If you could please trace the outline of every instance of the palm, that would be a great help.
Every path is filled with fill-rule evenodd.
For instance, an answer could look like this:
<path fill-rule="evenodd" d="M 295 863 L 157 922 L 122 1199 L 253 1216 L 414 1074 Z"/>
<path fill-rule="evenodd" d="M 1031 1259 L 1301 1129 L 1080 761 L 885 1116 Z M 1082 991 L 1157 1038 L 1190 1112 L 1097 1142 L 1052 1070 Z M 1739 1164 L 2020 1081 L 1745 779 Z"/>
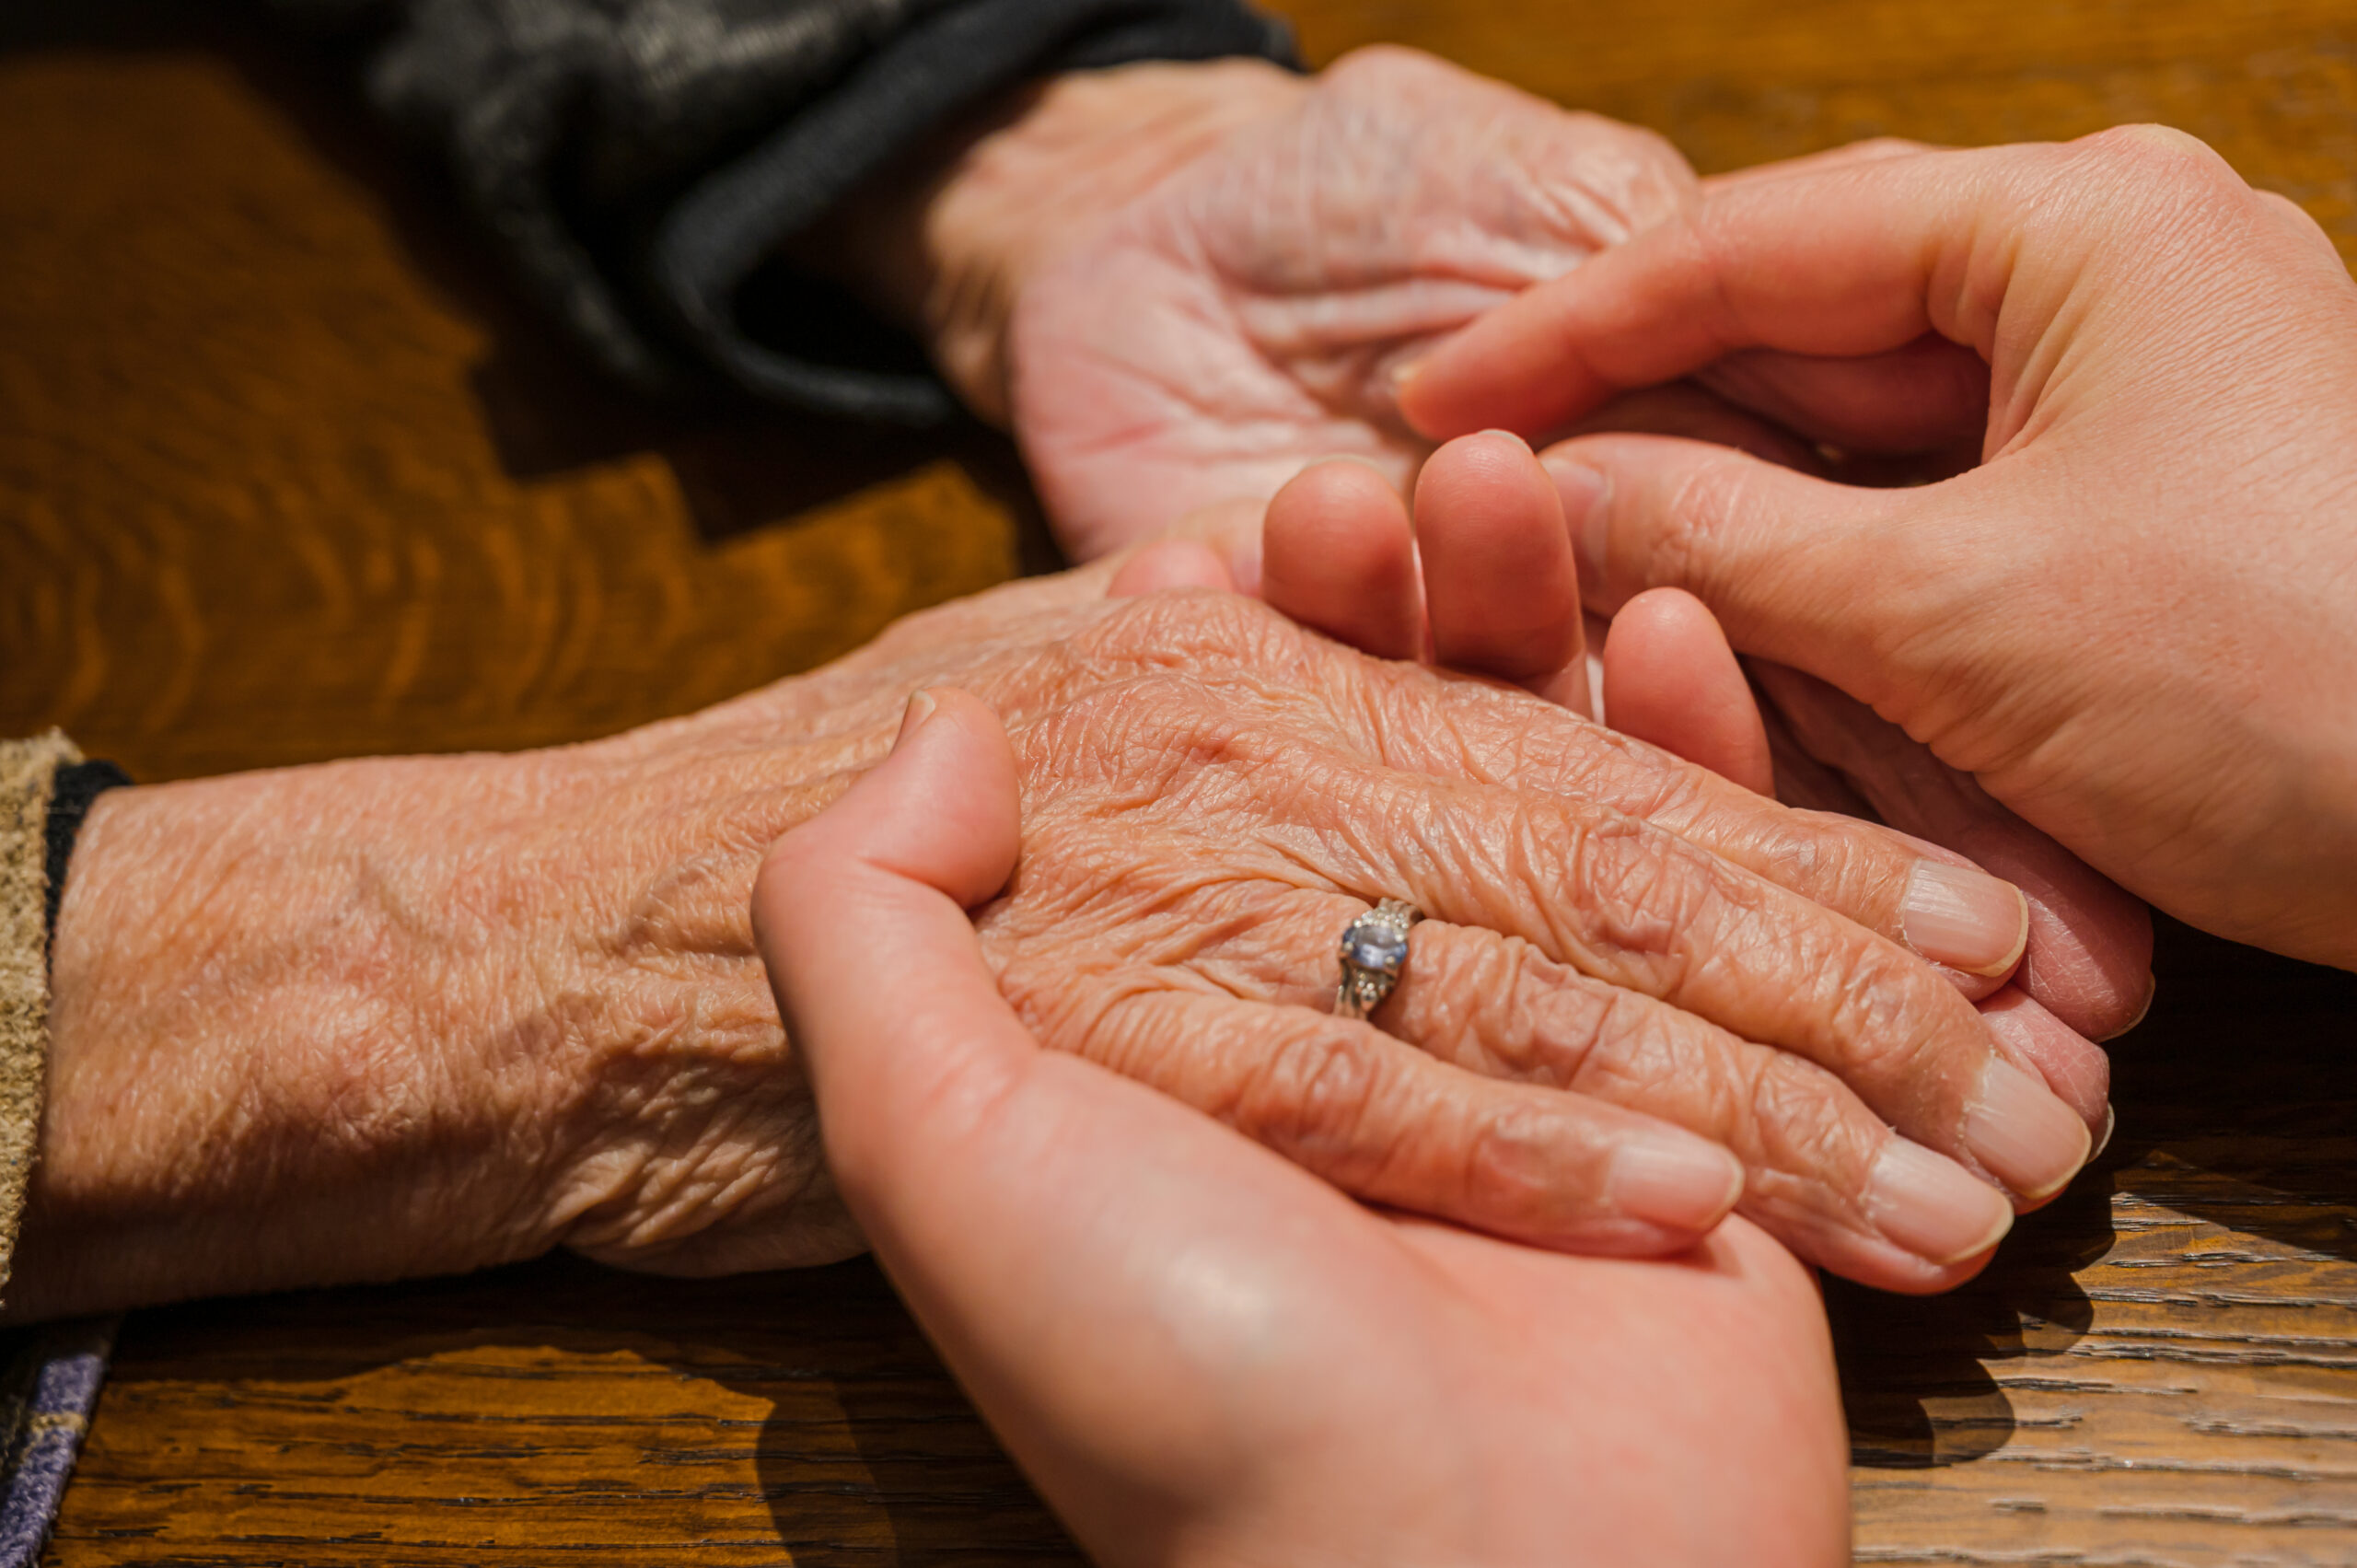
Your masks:
<path fill-rule="evenodd" d="M 1189 1527 L 1207 1559 L 1543 1562 L 1580 1541 L 1579 1562 L 1724 1563 L 1738 1540 L 1747 1563 L 1790 1568 L 1843 1557 L 1845 1446 L 1821 1307 L 1805 1271 L 1762 1233 L 1736 1218 L 1676 1262 L 1567 1257 L 1359 1208 L 1225 1131 L 1120 1086 L 1104 1097 L 1069 1070 L 1055 1075 L 1087 1098 L 1085 1110 L 1036 1089 L 999 1100 L 1003 1134 L 960 1160 L 958 1184 L 1004 1205 L 986 1231 L 1028 1290 L 1008 1342 L 1025 1363 L 1012 1382 L 1055 1394 L 1096 1474 L 1079 1489 L 1120 1495 L 1092 1545 L 1128 1538 L 1132 1561 L 1163 1555 L 1138 1549 L 1137 1500 L 1166 1488 L 1180 1496 L 1220 1497 L 1222 1475 L 1273 1478 L 1200 1510 Z M 1041 1452 L 1010 1430 L 1019 1458 Z M 1050 1496 L 1073 1503 L 1047 1469 Z"/>
<path fill-rule="evenodd" d="M 1822 1313 L 1805 1272 L 1761 1232 L 1732 1218 L 1684 1258 L 1652 1261 L 1568 1257 L 1369 1210 L 1218 1122 L 1074 1056 L 1042 1049 L 1001 994 L 966 913 L 1004 885 L 1016 862 L 1021 818 L 1018 759 L 993 714 L 972 695 L 936 688 L 888 758 L 772 850 L 752 899 L 760 949 L 819 1101 L 830 1167 L 895 1283 L 1016 1457 L 1100 1562 L 1536 1561 L 1808 1566 L 1846 1559 L 1843 1433 Z"/>
<path fill-rule="evenodd" d="M 1693 175 L 1668 145 L 1644 132 L 1556 107 L 1407 51 L 1373 50 L 1326 71 L 1296 108 L 1250 128 L 1158 185 L 1031 281 L 1018 304 L 1011 336 L 1013 421 L 1063 543 L 1083 560 L 1134 540 L 1202 505 L 1241 495 L 1264 498 L 1312 459 L 1343 453 L 1371 459 L 1403 483 L 1428 448 L 1399 418 L 1388 384 L 1392 370 L 1488 308 L 1666 215 L 1693 190 Z"/>

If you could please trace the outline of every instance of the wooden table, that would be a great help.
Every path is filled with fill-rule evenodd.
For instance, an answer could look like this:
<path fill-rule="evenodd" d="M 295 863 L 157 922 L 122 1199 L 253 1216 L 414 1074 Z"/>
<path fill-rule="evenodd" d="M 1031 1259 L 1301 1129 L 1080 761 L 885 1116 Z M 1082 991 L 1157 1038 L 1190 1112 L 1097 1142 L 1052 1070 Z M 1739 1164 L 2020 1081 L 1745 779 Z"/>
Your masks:
<path fill-rule="evenodd" d="M 0 23 L 0 734 L 55 722 L 148 780 L 360 752 L 552 743 L 691 708 L 853 647 L 894 617 L 1044 560 L 1037 515 L 1004 444 L 973 430 L 920 441 L 773 417 L 679 418 L 609 393 L 511 301 L 438 192 L 357 112 L 332 74 L 254 23 L 193 7 L 19 2 Z M 134 1316 L 50 1556 L 55 1563 L 835 1562 L 1036 1561 L 1072 1553 L 868 1265 L 699 1284 L 641 1280 L 559 1260 L 470 1279 L 200 1306 Z M 2119 1139 L 2065 1200 L 2022 1225 L 1973 1289 L 1926 1303 L 1834 1291 L 1854 1428 L 1860 1561 L 2176 1564 L 2357 1563 L 2357 982 L 2167 929 L 2154 1019 L 2118 1047 Z M 1290 9 L 1314 59 L 1376 38 L 1419 43 L 1559 99 L 1657 126 L 1711 169 L 1887 132 L 1962 143 L 2076 134 L 2119 120 L 2164 119 L 2197 133 L 2357 247 L 2357 5 L 2310 0 L 1303 0 Z"/>

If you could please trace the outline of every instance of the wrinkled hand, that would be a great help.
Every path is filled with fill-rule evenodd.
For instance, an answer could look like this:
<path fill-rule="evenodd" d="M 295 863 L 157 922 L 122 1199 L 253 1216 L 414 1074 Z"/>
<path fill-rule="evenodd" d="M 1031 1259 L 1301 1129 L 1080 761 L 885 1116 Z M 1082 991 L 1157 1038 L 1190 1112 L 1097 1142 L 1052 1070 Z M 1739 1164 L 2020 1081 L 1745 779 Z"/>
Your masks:
<path fill-rule="evenodd" d="M 1922 956 L 1970 975 L 2012 977 L 1979 1005 L 2009 1057 L 2039 1075 L 2104 1138 L 2111 1128 L 2107 1060 L 2086 1036 L 2119 1032 L 2150 995 L 2151 925 L 2146 909 L 1851 699 L 1783 667 L 1759 666 L 1760 688 L 1779 704 L 1763 708 L 1710 611 L 1680 589 L 1655 589 L 1630 600 L 1604 631 L 1600 659 L 1585 649 L 1576 575 L 1553 482 L 1525 444 L 1496 431 L 1447 443 L 1421 470 L 1411 509 L 1379 475 L 1354 462 L 1312 465 L 1263 508 L 1245 502 L 1206 510 L 1168 538 L 1134 552 L 1115 577 L 1116 592 L 1179 586 L 1248 587 L 1288 615 L 1364 649 L 1497 676 L 1580 712 L 1591 712 L 1590 668 L 1600 674 L 1605 714 L 1616 729 L 1786 803 L 1892 821 L 1918 835 L 1926 857 L 1902 901 L 1898 935 Z M 1970 874 L 1971 862 L 2003 867 L 2012 885 Z"/>
<path fill-rule="evenodd" d="M 883 755 L 909 691 L 954 680 L 1007 716 L 1028 790 L 1026 854 L 983 938 L 1007 993 L 1041 1038 L 1171 1090 L 1364 1197 L 1549 1244 L 1638 1252 L 1686 1246 L 1735 1202 L 1812 1259 L 1885 1284 L 1932 1289 L 1968 1275 L 2007 1225 L 2009 1203 L 1967 1169 L 2033 1203 L 2060 1188 L 2089 1147 L 2082 1120 L 1997 1053 L 1959 989 L 1896 943 L 1919 851 L 1879 830 L 1796 815 L 1515 691 L 1353 654 L 1231 594 L 1105 598 L 1111 565 L 1012 587 L 911 619 L 839 664 L 703 713 L 587 746 L 528 754 L 362 761 L 109 794 L 87 824 L 60 922 L 51 1103 L 16 1307 L 32 1313 L 228 1290 L 468 1269 L 563 1246 L 628 1266 L 696 1273 L 814 1261 L 857 1247 L 819 1163 L 806 1086 L 768 1000 L 746 907 L 760 852 Z M 1371 1027 L 1329 1016 L 1338 932 L 1385 894 L 1422 905 L 1409 977 Z"/>
<path fill-rule="evenodd" d="M 1097 1562 L 1568 1562 L 1792 1568 L 1847 1562 L 1846 1446 L 1829 1344 L 1811 1283 L 1790 1257 L 1738 1219 L 1674 1264 L 1568 1258 L 1358 1207 L 1226 1131 L 1080 1061 L 1042 1051 L 1001 999 L 960 906 L 990 900 L 1016 862 L 1017 763 L 987 708 L 945 691 L 926 716 L 921 702 L 891 758 L 771 853 L 754 897 L 761 947 L 821 1104 L 830 1167 L 893 1280 L 1004 1441 Z"/>
<path fill-rule="evenodd" d="M 1403 395 L 1424 429 L 1546 428 L 1620 389 L 1720 365 L 1779 375 L 1791 417 L 1857 422 L 1864 408 L 1931 438 L 1978 434 L 1983 462 L 1944 482 L 1894 493 L 1829 485 L 1717 449 L 1643 438 L 1588 438 L 1552 453 L 1591 603 L 1605 610 L 1651 585 L 1689 587 L 1720 616 L 1736 646 L 1806 671 L 1868 704 L 2128 889 L 2198 925 L 2303 957 L 2357 966 L 2357 719 L 2341 695 L 2357 684 L 2346 597 L 2357 563 L 2342 517 L 2357 482 L 2357 290 L 2322 232 L 2290 203 L 2253 192 L 2208 149 L 2177 133 L 2135 127 L 2073 144 L 1956 153 L 1893 148 L 1771 172 L 1713 192 L 1692 214 L 1498 312 L 1426 365 Z M 1986 401 L 1960 399 L 1954 344 L 1987 365 Z"/>
<path fill-rule="evenodd" d="M 1390 370 L 1522 288 L 1561 273 L 1678 209 L 1694 187 L 1684 159 L 1654 134 L 1558 107 L 1411 51 L 1377 47 L 1344 58 L 1139 196 L 1108 222 L 1045 261 L 1020 288 L 1008 336 L 1012 423 L 1065 547 L 1083 560 L 1157 531 L 1181 512 L 1238 495 L 1264 499 L 1309 461 L 1339 454 L 1364 456 L 1402 483 L 1430 447 L 1399 419 L 1389 385 Z"/>
<path fill-rule="evenodd" d="M 1605 632 L 1599 658 L 1585 646 L 1577 575 L 1555 482 L 1520 441 L 1494 431 L 1448 443 L 1421 470 L 1411 508 L 1375 474 L 1347 462 L 1315 467 L 1287 485 L 1267 510 L 1232 505 L 1206 515 L 1224 536 L 1222 558 L 1192 581 L 1248 583 L 1289 615 L 1364 649 L 1497 676 L 1589 713 L 1591 665 L 1601 677 L 1602 715 L 1615 727 L 1790 804 L 1880 819 L 1964 856 L 2017 887 L 2028 903 L 2031 931 L 2014 983 L 2070 1031 L 2105 1040 L 2133 1025 L 2152 997 L 2150 919 L 2143 906 L 1863 704 L 1790 668 L 1754 660 L 1752 689 L 1708 610 L 1681 590 L 1658 587 L 1623 603 Z M 1957 924 L 1936 895 L 1924 933 L 1905 933 L 1925 956 L 1972 970 L 2014 952 Z M 2103 1124 L 2104 1083 L 2086 1079 L 2084 1104 L 2064 1083 L 2055 1086 Z M 1178 546 L 1151 546 L 1130 575 Z M 2095 1067 L 2101 1053 L 2080 1051 L 2078 1066 Z"/>

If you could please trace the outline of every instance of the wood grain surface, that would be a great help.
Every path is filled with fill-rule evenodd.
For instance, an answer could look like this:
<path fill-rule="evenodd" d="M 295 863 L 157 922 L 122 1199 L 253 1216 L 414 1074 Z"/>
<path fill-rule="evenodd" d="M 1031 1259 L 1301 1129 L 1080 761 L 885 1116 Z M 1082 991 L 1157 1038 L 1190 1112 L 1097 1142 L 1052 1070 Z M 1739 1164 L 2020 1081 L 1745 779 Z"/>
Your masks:
<path fill-rule="evenodd" d="M 1044 561 L 1036 512 L 1004 443 L 972 429 L 919 440 L 762 414 L 654 410 L 606 390 L 514 301 L 435 185 L 355 110 L 339 68 L 233 10 L 42 1 L 0 17 L 0 733 L 55 723 L 149 779 L 364 752 L 551 744 L 690 709 L 855 645 L 893 617 Z M 134 1316 L 48 1560 L 58 1564 L 1034 1562 L 1073 1554 L 869 1266 L 682 1284 L 554 1260 L 464 1280 L 203 1305 Z M 1932 1302 L 1831 1292 L 1855 1439 L 1858 1560 L 1870 1562 L 2357 1563 L 2357 980 L 2249 953 L 2167 927 L 2153 1018 L 2116 1047 L 2119 1137 L 2066 1198 L 2022 1225 L 1981 1283 Z M 1878 134 L 1967 143 L 2072 135 L 2122 120 L 2164 119 L 2209 138 L 2253 180 L 2292 193 L 2357 254 L 2357 5 L 2293 0 L 2008 3 L 2004 0 L 1305 0 L 1286 6 L 1317 60 L 1376 39 L 1419 43 L 1556 99 L 1657 126 L 1710 170 Z"/>

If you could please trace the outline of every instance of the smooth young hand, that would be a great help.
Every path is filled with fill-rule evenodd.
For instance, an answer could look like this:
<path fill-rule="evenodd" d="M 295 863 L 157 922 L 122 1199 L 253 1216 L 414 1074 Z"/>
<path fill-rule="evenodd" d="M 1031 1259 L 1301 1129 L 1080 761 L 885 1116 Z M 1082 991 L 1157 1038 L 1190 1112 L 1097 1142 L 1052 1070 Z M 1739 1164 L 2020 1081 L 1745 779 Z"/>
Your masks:
<path fill-rule="evenodd" d="M 1870 706 L 2123 887 L 2204 929 L 2313 959 L 2357 967 L 2357 637 L 2351 631 L 2357 559 L 2357 289 L 2322 231 L 2288 201 L 2250 190 L 2214 153 L 2181 134 L 2144 126 L 2061 145 L 1946 152 L 1887 147 L 1716 185 L 1692 211 L 1500 310 L 1417 369 L 1401 397 L 1411 420 L 1434 436 L 1497 424 L 1540 434 L 1622 390 L 1718 366 L 1721 384 L 1772 378 L 1780 415 L 1804 428 L 1909 430 L 1924 445 L 1977 436 L 1982 463 L 1938 484 L 1889 492 L 1830 484 L 1716 447 L 1643 437 L 1589 436 L 1550 451 L 1590 606 L 1606 611 L 1664 584 L 1690 588 L 1716 613 L 1737 648 L 1808 672 Z M 1987 365 L 1987 398 L 1974 401 L 1953 344 Z"/>

